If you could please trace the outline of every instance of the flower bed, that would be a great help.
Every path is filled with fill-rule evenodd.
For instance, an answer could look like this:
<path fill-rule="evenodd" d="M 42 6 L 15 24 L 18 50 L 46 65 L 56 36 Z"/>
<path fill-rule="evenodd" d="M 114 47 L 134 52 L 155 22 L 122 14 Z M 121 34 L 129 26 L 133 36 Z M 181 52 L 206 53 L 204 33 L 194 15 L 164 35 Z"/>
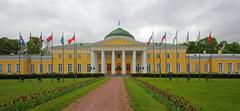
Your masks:
<path fill-rule="evenodd" d="M 143 87 L 147 89 L 148 90 L 150 90 L 153 94 L 154 92 L 154 96 L 159 99 L 161 103 L 165 105 L 170 111 L 198 111 L 202 110 L 202 108 L 194 107 L 188 100 L 183 97 L 179 97 L 172 95 L 169 91 L 160 89 L 153 85 L 149 83 L 139 79 L 135 79 L 138 84 Z"/>
<path fill-rule="evenodd" d="M 60 87 L 55 88 L 53 89 L 40 91 L 33 93 L 32 93 L 28 95 L 20 96 L 13 99 L 0 104 L 0 111 L 21 111 L 26 110 L 42 103 L 48 101 L 52 99 L 60 96 L 72 91 L 81 87 L 83 87 L 96 81 L 99 78 L 95 78 L 93 79 L 86 80 L 84 81 L 78 82 L 68 85 Z"/>

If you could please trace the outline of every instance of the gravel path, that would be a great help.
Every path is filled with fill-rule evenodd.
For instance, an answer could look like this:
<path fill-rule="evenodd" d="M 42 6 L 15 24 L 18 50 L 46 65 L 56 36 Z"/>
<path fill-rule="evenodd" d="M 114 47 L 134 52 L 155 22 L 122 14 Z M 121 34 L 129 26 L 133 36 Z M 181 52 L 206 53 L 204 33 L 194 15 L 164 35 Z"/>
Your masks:
<path fill-rule="evenodd" d="M 132 111 L 132 108 L 129 106 L 128 101 L 128 95 L 125 88 L 122 77 L 113 77 L 103 85 L 96 89 L 90 92 L 90 93 L 76 101 L 76 102 L 72 104 L 62 111 Z"/>

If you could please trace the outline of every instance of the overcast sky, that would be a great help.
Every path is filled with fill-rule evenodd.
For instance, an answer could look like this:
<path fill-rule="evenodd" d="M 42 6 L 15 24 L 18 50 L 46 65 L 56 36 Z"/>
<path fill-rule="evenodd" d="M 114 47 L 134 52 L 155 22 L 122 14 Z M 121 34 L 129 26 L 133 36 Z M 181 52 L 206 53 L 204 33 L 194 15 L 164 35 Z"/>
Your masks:
<path fill-rule="evenodd" d="M 55 38 L 54 43 L 59 44 L 59 39 L 61 35 L 61 32 L 65 32 L 65 39 L 70 38 L 75 31 L 78 38 L 77 42 L 93 42 L 101 40 L 111 31 L 117 28 L 118 21 L 121 20 L 121 27 L 127 30 L 139 41 L 147 42 L 152 31 L 155 33 L 155 40 L 159 41 L 165 31 L 167 31 L 168 42 L 172 42 L 175 31 L 178 30 L 180 42 L 186 40 L 187 31 L 190 31 L 190 40 L 196 40 L 199 29 L 201 31 L 202 37 L 206 37 L 211 29 L 213 36 L 220 40 L 235 41 L 240 42 L 240 0 L 0 0 L 0 36 L 7 36 L 13 38 L 17 38 L 18 32 L 22 32 L 25 39 L 29 38 L 29 32 L 32 32 L 34 36 L 39 36 L 39 32 L 43 32 L 45 38 L 50 32 L 54 32 L 54 36 Z"/>

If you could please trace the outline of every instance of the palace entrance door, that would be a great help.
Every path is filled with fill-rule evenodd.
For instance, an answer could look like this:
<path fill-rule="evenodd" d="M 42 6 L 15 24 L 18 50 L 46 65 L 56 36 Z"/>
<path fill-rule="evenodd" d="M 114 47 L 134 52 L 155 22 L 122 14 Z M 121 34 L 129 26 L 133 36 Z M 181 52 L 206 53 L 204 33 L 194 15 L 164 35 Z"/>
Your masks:
<path fill-rule="evenodd" d="M 117 63 L 116 66 L 116 74 L 121 74 L 122 73 L 121 70 L 122 72 L 121 64 L 122 63 Z"/>

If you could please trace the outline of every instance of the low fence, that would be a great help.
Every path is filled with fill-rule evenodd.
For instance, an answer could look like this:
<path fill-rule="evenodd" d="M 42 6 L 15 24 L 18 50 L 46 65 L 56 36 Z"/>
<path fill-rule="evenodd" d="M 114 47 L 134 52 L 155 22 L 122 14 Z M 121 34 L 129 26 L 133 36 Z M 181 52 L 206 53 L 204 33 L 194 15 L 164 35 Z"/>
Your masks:
<path fill-rule="evenodd" d="M 92 77 L 101 77 L 106 76 L 102 73 L 95 73 L 91 74 L 87 73 L 89 74 L 41 74 L 43 75 L 39 74 L 32 74 L 16 75 L 16 74 L 14 75 L 0 74 L 0 79 L 22 79 L 37 78 L 75 78 L 73 77 L 77 78 L 81 78 Z"/>
<path fill-rule="evenodd" d="M 144 74 L 138 73 L 140 74 L 131 74 L 131 77 L 153 77 L 160 78 L 158 77 L 165 78 L 178 78 L 176 77 L 181 78 L 240 78 L 240 74 L 177 74 L 179 75 L 175 74 Z"/>

